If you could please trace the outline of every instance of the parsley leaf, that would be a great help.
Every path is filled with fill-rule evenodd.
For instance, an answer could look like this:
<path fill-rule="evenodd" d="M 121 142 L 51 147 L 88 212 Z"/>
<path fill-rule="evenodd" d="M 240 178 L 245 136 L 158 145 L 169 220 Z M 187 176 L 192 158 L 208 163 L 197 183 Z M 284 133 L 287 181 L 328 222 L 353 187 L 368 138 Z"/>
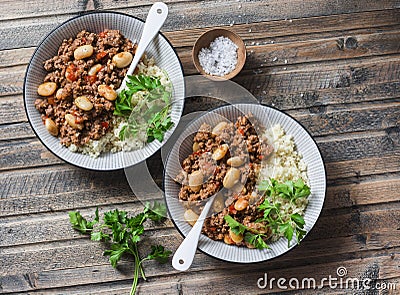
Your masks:
<path fill-rule="evenodd" d="M 267 248 L 265 249 L 270 249 L 269 245 L 263 240 L 264 235 L 260 234 L 253 234 L 247 231 L 244 237 L 244 240 L 258 249 L 262 249 Z"/>
<path fill-rule="evenodd" d="M 163 246 L 159 245 L 155 245 L 157 246 L 151 246 L 151 253 L 144 259 L 148 260 L 153 259 L 161 263 L 165 263 L 167 262 L 169 257 L 172 252 L 168 250 L 165 250 Z"/>
<path fill-rule="evenodd" d="M 137 287 L 139 274 L 146 280 L 142 264 L 143 261 L 153 259 L 161 263 L 167 262 L 171 252 L 160 245 L 152 246 L 152 252 L 142 260 L 139 256 L 138 245 L 145 230 L 144 226 L 144 222 L 148 219 L 158 222 L 162 222 L 166 215 L 166 207 L 162 203 L 154 202 L 153 204 L 147 203 L 143 211 L 133 216 L 128 216 L 127 211 L 120 211 L 117 209 L 110 211 L 104 213 L 102 224 L 100 221 L 98 210 L 96 208 L 94 221 L 89 221 L 82 216 L 79 211 L 69 212 L 70 222 L 73 228 L 84 234 L 89 234 L 92 241 L 108 241 L 110 248 L 103 252 L 103 256 L 108 256 L 112 267 L 116 268 L 119 261 L 124 254 L 129 254 L 133 256 L 135 261 L 135 265 L 134 278 L 132 286 L 131 294 L 135 293 Z"/>
<path fill-rule="evenodd" d="M 258 185 L 258 190 L 264 193 L 266 197 L 262 204 L 257 208 L 263 212 L 263 218 L 259 219 L 258 222 L 264 222 L 271 228 L 273 232 L 282 236 L 288 240 L 288 248 L 295 233 L 297 243 L 299 243 L 306 233 L 304 229 L 305 223 L 304 219 L 299 213 L 289 214 L 282 212 L 280 203 L 275 201 L 278 197 L 293 202 L 300 198 L 306 198 L 311 194 L 310 187 L 306 185 L 302 179 L 295 181 L 288 181 L 281 183 L 274 179 L 270 179 L 269 181 L 261 181 Z"/>

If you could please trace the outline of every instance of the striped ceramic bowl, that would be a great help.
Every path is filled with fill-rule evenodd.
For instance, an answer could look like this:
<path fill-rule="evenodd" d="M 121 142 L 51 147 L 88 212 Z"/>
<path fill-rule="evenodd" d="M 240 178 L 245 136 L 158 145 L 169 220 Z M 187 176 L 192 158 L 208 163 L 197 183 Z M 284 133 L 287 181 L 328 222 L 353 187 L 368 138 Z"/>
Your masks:
<path fill-rule="evenodd" d="M 304 160 L 308 167 L 308 175 L 311 189 L 311 193 L 305 213 L 305 230 L 309 233 L 317 221 L 322 209 L 326 192 L 326 175 L 323 160 L 319 150 L 315 142 L 308 132 L 294 119 L 277 109 L 257 104 L 238 104 L 220 107 L 201 116 L 188 124 L 169 154 L 166 164 L 164 180 L 165 198 L 169 213 L 176 227 L 183 236 L 187 235 L 191 228 L 183 218 L 185 209 L 178 199 L 180 187 L 173 179 L 180 172 L 182 160 L 192 153 L 193 136 L 204 122 L 215 126 L 223 117 L 234 123 L 238 116 L 251 112 L 258 121 L 266 127 L 280 124 L 288 134 L 292 135 L 298 150 L 303 156 Z M 252 249 L 228 245 L 222 242 L 213 240 L 201 234 L 199 241 L 198 248 L 206 254 L 225 261 L 243 263 L 253 263 L 268 260 L 280 256 L 296 246 L 294 238 L 289 249 L 287 246 L 287 239 L 282 239 L 270 244 L 271 249 L 267 250 Z"/>
<path fill-rule="evenodd" d="M 109 29 L 120 30 L 123 35 L 131 40 L 139 40 L 145 22 L 132 16 L 114 12 L 94 12 L 75 17 L 61 24 L 46 36 L 35 51 L 31 59 L 26 73 L 24 85 L 24 101 L 26 113 L 33 130 L 44 145 L 54 154 L 63 160 L 77 166 L 94 170 L 114 170 L 128 167 L 144 160 L 159 150 L 173 132 L 175 127 L 168 131 L 163 142 L 154 141 L 140 150 L 129 152 L 107 153 L 97 158 L 93 158 L 87 155 L 72 152 L 59 143 L 59 139 L 50 135 L 43 124 L 39 113 L 34 106 L 34 101 L 38 97 L 37 88 L 42 82 L 47 72 L 43 68 L 44 61 L 56 55 L 59 47 L 64 39 L 74 37 L 83 29 L 96 33 Z M 184 82 L 182 66 L 176 52 L 166 37 L 159 33 L 150 44 L 146 51 L 147 57 L 154 57 L 156 64 L 167 72 L 173 86 L 172 109 L 171 116 L 174 126 L 178 125 L 183 109 L 184 101 Z"/>

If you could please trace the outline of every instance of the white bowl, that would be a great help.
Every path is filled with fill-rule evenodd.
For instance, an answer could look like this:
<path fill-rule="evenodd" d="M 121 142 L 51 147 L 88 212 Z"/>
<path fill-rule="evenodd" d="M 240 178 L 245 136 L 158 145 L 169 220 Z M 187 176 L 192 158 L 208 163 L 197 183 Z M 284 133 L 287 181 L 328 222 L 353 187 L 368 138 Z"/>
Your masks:
<path fill-rule="evenodd" d="M 161 148 L 173 132 L 178 124 L 183 110 L 184 100 L 184 82 L 182 66 L 174 49 L 164 35 L 158 34 L 150 44 L 146 51 L 147 57 L 154 57 L 156 64 L 167 72 L 173 86 L 171 118 L 175 126 L 165 134 L 164 142 L 160 143 L 156 140 L 139 150 L 128 152 L 106 153 L 97 158 L 92 157 L 78 153 L 74 153 L 59 143 L 59 139 L 52 136 L 48 133 L 43 124 L 39 113 L 34 106 L 34 101 L 38 97 L 37 88 L 42 82 L 47 73 L 43 67 L 44 61 L 56 55 L 59 47 L 64 39 L 74 37 L 83 29 L 96 33 L 109 29 L 120 30 L 123 35 L 131 40 L 139 40 L 145 23 L 141 20 L 129 15 L 113 12 L 95 12 L 78 16 L 67 21 L 60 25 L 47 35 L 34 52 L 27 69 L 24 86 L 24 101 L 26 113 L 33 130 L 44 145 L 54 154 L 66 162 L 84 168 L 95 170 L 115 170 L 131 166 L 148 158 Z"/>
<path fill-rule="evenodd" d="M 322 156 L 315 142 L 308 132 L 294 119 L 277 109 L 257 104 L 237 104 L 217 108 L 201 116 L 188 124 L 171 150 L 166 163 L 164 178 L 165 199 L 170 216 L 178 231 L 185 237 L 192 228 L 183 219 L 185 209 L 179 201 L 178 196 L 181 185 L 176 183 L 172 178 L 180 172 L 182 160 L 192 153 L 193 136 L 199 129 L 202 123 L 215 124 L 221 121 L 221 115 L 234 123 L 238 116 L 251 112 L 258 121 L 266 127 L 280 124 L 288 134 L 292 135 L 298 150 L 303 156 L 304 160 L 308 167 L 308 175 L 312 194 L 308 197 L 309 203 L 304 214 L 305 224 L 305 230 L 309 233 L 315 224 L 322 210 L 326 192 L 326 174 Z M 199 240 L 198 248 L 203 252 L 211 256 L 225 261 L 243 263 L 253 263 L 268 260 L 280 256 L 296 246 L 296 243 L 292 239 L 291 248 L 287 248 L 287 240 L 282 238 L 275 242 L 270 244 L 271 250 L 252 249 L 228 245 L 220 241 L 215 241 L 202 234 Z"/>

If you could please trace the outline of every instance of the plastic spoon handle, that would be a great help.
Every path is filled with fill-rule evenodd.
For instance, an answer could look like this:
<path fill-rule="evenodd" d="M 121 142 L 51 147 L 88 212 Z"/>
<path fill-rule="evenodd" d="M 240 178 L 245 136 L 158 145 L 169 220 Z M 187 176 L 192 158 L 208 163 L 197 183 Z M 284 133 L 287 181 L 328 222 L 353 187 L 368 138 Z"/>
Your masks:
<path fill-rule="evenodd" d="M 146 19 L 141 37 L 133 59 L 125 77 L 121 84 L 120 89 L 119 87 L 118 92 L 125 88 L 127 76 L 132 74 L 148 46 L 153 39 L 158 33 L 165 21 L 167 17 L 168 13 L 168 8 L 166 4 L 162 2 L 156 2 L 151 7 Z"/>
<path fill-rule="evenodd" d="M 187 270 L 191 265 L 193 261 L 197 247 L 203 224 L 208 213 L 214 200 L 215 196 L 214 194 L 206 204 L 199 217 L 195 224 L 177 250 L 174 255 L 172 259 L 172 265 L 176 270 L 183 271 Z"/>

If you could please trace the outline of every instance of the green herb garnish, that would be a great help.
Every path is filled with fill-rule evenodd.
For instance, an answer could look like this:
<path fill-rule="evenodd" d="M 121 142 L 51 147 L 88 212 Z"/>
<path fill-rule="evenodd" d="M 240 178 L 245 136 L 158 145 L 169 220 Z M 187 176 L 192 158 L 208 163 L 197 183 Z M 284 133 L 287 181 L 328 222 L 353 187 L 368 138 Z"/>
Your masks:
<path fill-rule="evenodd" d="M 147 134 L 147 142 L 149 143 L 155 140 L 162 142 L 164 138 L 164 134 L 174 125 L 169 115 L 170 105 L 171 91 L 162 85 L 159 78 L 140 74 L 141 75 L 128 76 L 127 88 L 121 91 L 116 100 L 114 114 L 119 116 L 128 117 L 128 125 L 120 129 L 119 136 L 120 140 L 124 140 L 129 136 L 136 136 L 140 130 Z M 139 91 L 143 91 L 144 95 L 142 100 L 137 102 L 132 102 L 132 96 Z"/>
<path fill-rule="evenodd" d="M 146 280 L 142 263 L 147 260 L 156 260 L 161 263 L 167 262 L 171 252 L 160 245 L 155 245 L 151 246 L 151 252 L 145 258 L 141 259 L 138 250 L 138 245 L 145 230 L 143 223 L 148 219 L 158 222 L 162 221 L 166 213 L 166 207 L 162 204 L 155 202 L 152 207 L 149 203 L 146 203 L 144 211 L 132 217 L 128 216 L 127 212 L 116 209 L 105 213 L 104 212 L 103 223 L 100 223 L 98 209 L 96 209 L 94 221 L 89 221 L 82 216 L 78 211 L 69 212 L 69 217 L 73 228 L 84 234 L 90 234 L 92 241 L 106 241 L 110 245 L 110 249 L 105 250 L 102 255 L 109 256 L 109 260 L 112 266 L 116 268 L 118 262 L 124 254 L 132 255 L 135 261 L 134 278 L 130 294 L 135 294 L 140 274 L 143 279 Z"/>
<path fill-rule="evenodd" d="M 260 249 L 264 249 L 264 248 L 268 249 L 270 248 L 266 242 L 263 240 L 268 237 L 264 234 L 258 232 L 251 228 L 247 227 L 244 225 L 235 220 L 234 218 L 229 215 L 225 215 L 224 218 L 231 230 L 231 231 L 237 235 L 244 235 L 244 240 L 255 247 L 256 248 Z"/>
<path fill-rule="evenodd" d="M 310 194 L 310 188 L 300 179 L 295 182 L 291 181 L 287 181 L 284 183 L 280 183 L 274 179 L 267 181 L 259 182 L 258 189 L 265 197 L 264 201 L 257 209 L 263 212 L 263 217 L 255 221 L 261 223 L 272 230 L 272 233 L 285 237 L 288 241 L 288 248 L 294 234 L 298 244 L 307 232 L 304 229 L 305 222 L 303 216 L 297 213 L 289 214 L 281 211 L 281 202 L 274 202 L 278 197 L 282 198 L 290 202 L 294 202 L 300 198 L 307 198 Z M 237 235 L 243 235 L 246 242 L 259 249 L 270 248 L 266 242 L 268 236 L 242 224 L 229 215 L 223 216 L 231 231 Z"/>
<path fill-rule="evenodd" d="M 263 222 L 272 229 L 273 233 L 283 235 L 288 241 L 288 247 L 290 247 L 290 243 L 295 233 L 297 242 L 298 244 L 307 232 L 304 229 L 305 222 L 303 217 L 299 213 L 289 214 L 283 214 L 281 211 L 281 204 L 278 202 L 269 201 L 274 200 L 278 197 L 286 199 L 290 202 L 294 202 L 300 198 L 307 198 L 310 194 L 310 187 L 307 186 L 301 178 L 295 182 L 291 181 L 287 181 L 284 183 L 280 183 L 274 179 L 269 180 L 271 181 L 264 181 L 259 184 L 258 189 L 259 191 L 263 192 L 266 197 L 263 203 L 259 207 L 258 209 L 263 211 L 263 218 L 259 219 L 258 222 Z"/>

